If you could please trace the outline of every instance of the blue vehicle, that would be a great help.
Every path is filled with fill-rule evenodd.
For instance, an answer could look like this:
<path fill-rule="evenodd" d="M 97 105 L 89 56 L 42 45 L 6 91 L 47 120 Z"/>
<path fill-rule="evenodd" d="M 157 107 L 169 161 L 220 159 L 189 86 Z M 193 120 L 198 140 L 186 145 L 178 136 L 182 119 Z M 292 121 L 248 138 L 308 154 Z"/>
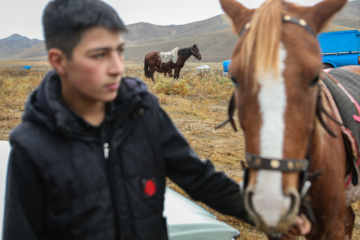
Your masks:
<path fill-rule="evenodd" d="M 324 68 L 335 68 L 347 65 L 360 65 L 360 31 L 356 30 L 350 30 L 346 31 L 328 32 L 319 34 L 318 39 L 322 53 L 321 54 Z M 223 61 L 223 66 L 224 76 L 227 74 L 231 60 Z"/>
<path fill-rule="evenodd" d="M 336 68 L 341 66 L 350 65 L 360 65 L 360 31 L 356 30 L 349 30 L 347 31 L 328 32 L 319 34 L 318 38 L 322 52 L 322 60 L 325 68 Z"/>

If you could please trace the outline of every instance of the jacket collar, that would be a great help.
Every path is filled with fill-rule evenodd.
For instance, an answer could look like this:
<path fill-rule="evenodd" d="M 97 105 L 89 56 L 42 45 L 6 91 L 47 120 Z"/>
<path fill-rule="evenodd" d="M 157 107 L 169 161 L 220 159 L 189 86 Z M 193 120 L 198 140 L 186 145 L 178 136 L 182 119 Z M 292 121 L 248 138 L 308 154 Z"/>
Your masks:
<path fill-rule="evenodd" d="M 94 136 L 98 137 L 101 132 L 100 127 L 93 126 L 88 123 L 69 108 L 64 101 L 61 95 L 61 84 L 59 75 L 54 71 L 48 72 L 39 86 L 28 98 L 23 116 L 23 120 L 38 123 L 52 131 L 56 131 L 68 135 L 85 138 Z M 141 80 L 133 78 L 123 78 L 120 85 L 118 96 L 114 101 L 107 104 L 107 112 L 104 122 L 116 120 L 117 116 L 121 115 L 121 111 L 125 109 L 129 110 L 134 109 L 143 102 L 142 95 L 147 93 L 147 87 Z"/>

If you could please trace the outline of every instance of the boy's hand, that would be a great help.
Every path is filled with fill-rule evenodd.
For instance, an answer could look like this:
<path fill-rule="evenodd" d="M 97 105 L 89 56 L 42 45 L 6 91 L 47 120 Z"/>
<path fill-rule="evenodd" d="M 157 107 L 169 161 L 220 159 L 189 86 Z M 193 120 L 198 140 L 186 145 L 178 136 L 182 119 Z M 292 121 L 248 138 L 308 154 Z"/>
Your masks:
<path fill-rule="evenodd" d="M 289 240 L 294 239 L 298 236 L 301 235 L 303 236 L 308 234 L 311 230 L 311 223 L 305 215 L 301 214 L 301 215 L 296 217 L 295 219 L 295 223 L 294 224 L 287 233 L 283 235 L 282 240 Z"/>

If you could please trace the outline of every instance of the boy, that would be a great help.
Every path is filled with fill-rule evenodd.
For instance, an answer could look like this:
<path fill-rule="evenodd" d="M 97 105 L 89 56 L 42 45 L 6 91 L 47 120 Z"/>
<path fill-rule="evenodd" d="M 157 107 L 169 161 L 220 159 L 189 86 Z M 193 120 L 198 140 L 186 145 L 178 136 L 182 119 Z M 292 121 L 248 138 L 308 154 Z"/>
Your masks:
<path fill-rule="evenodd" d="M 4 221 L 3 240 L 52 239 L 109 239 L 168 240 L 165 220 L 162 215 L 166 175 L 183 188 L 193 199 L 202 201 L 216 210 L 248 221 L 237 184 L 221 173 L 215 171 L 210 161 L 201 161 L 159 105 L 157 99 L 147 91 L 145 84 L 138 79 L 122 78 L 124 72 L 123 59 L 124 42 L 121 34 L 126 31 L 125 27 L 116 12 L 105 3 L 97 0 L 56 0 L 48 3 L 43 15 L 43 24 L 49 60 L 54 70 L 48 73 L 41 84 L 30 96 L 27 102 L 22 123 L 13 130 L 10 137 L 12 148 L 9 162 Z"/>

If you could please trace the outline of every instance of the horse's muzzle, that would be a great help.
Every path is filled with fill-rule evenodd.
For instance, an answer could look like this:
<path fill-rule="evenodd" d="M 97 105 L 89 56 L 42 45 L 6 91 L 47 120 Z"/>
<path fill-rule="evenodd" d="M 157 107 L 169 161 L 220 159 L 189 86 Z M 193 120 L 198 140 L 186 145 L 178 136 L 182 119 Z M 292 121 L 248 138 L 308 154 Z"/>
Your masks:
<path fill-rule="evenodd" d="M 268 235 L 277 235 L 281 234 L 286 233 L 293 224 L 295 218 L 298 214 L 299 208 L 301 203 L 300 198 L 298 191 L 292 188 L 288 189 L 284 195 L 284 198 L 289 199 L 290 203 L 284 214 L 278 217 L 279 221 L 275 224 L 270 224 L 267 218 L 269 213 L 260 212 L 253 203 L 253 199 L 256 193 L 252 189 L 248 187 L 245 192 L 244 196 L 244 200 L 245 206 L 250 216 L 251 216 L 257 227 Z M 268 212 L 272 213 L 271 212 L 272 205 L 271 202 L 267 204 L 270 211 Z M 267 201 L 271 201 L 271 197 L 269 197 Z"/>

